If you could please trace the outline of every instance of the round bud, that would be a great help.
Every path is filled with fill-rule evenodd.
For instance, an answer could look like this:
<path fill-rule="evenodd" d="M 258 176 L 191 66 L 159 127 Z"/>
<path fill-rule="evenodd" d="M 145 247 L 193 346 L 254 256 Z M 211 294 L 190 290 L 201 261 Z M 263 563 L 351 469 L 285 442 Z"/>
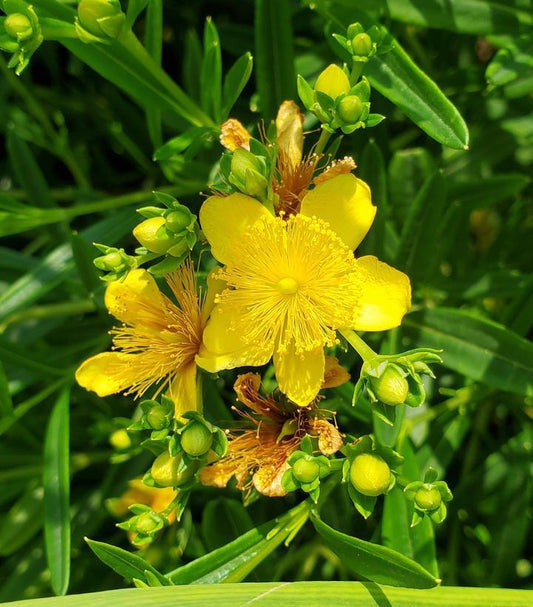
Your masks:
<path fill-rule="evenodd" d="M 157 232 L 165 223 L 165 218 L 161 216 L 145 219 L 133 229 L 133 234 L 140 244 L 151 252 L 160 254 L 164 254 L 172 245 L 176 243 L 176 239 L 162 239 L 158 237 Z"/>
<path fill-rule="evenodd" d="M 174 233 L 179 233 L 186 229 L 191 223 L 191 214 L 187 209 L 183 210 L 178 209 L 170 212 L 165 218 L 165 224 L 168 230 Z"/>
<path fill-rule="evenodd" d="M 163 452 L 154 461 L 151 468 L 151 476 L 157 484 L 163 487 L 167 487 L 176 486 L 178 482 L 178 475 L 177 471 L 181 458 L 180 456 L 173 457 L 167 452 Z"/>
<path fill-rule="evenodd" d="M 437 489 L 433 487 L 429 489 L 422 487 L 415 493 L 414 500 L 417 506 L 423 510 L 434 510 L 440 506 L 442 502 L 442 498 L 440 493 Z"/>
<path fill-rule="evenodd" d="M 167 425 L 167 413 L 164 407 L 158 404 L 150 409 L 146 415 L 146 420 L 150 426 L 154 430 L 160 430 L 164 429 Z"/>
<path fill-rule="evenodd" d="M 344 122 L 352 124 L 356 122 L 360 118 L 363 109 L 363 105 L 359 97 L 355 95 L 347 95 L 340 100 L 337 110 L 339 116 Z"/>
<path fill-rule="evenodd" d="M 351 40 L 352 50 L 355 55 L 367 56 L 371 53 L 373 45 L 372 40 L 368 34 L 364 33 L 359 33 Z"/>
<path fill-rule="evenodd" d="M 136 517 L 135 524 L 135 530 L 140 533 L 148 535 L 156 531 L 160 525 L 160 521 L 155 514 L 149 511 L 146 511 Z"/>
<path fill-rule="evenodd" d="M 194 422 L 189 425 L 181 435 L 181 446 L 184 452 L 193 457 L 201 456 L 208 452 L 213 442 L 213 435 L 206 426 L 198 422 Z"/>
<path fill-rule="evenodd" d="M 110 435 L 109 440 L 110 444 L 117 450 L 124 450 L 128 449 L 131 445 L 131 441 L 130 437 L 125 429 L 120 429 L 115 431 Z"/>
<path fill-rule="evenodd" d="M 381 456 L 368 453 L 363 453 L 355 457 L 351 465 L 350 472 L 350 479 L 354 488 L 362 494 L 368 496 L 377 496 L 386 492 L 390 484 L 391 478 L 391 472 L 389 466 Z"/>
<path fill-rule="evenodd" d="M 409 386 L 407 380 L 396 367 L 389 365 L 384 372 L 379 378 L 370 378 L 372 389 L 377 399 L 384 404 L 393 406 L 405 403 L 409 392 Z"/>
<path fill-rule="evenodd" d="M 19 13 L 14 13 L 5 17 L 4 25 L 6 32 L 9 36 L 15 39 L 24 39 L 29 37 L 33 32 L 32 24 L 26 15 Z"/>
<path fill-rule="evenodd" d="M 318 479 L 320 469 L 318 464 L 314 461 L 301 458 L 294 463 L 292 467 L 292 472 L 295 479 L 303 483 L 309 483 L 313 482 L 317 477 Z"/>
<path fill-rule="evenodd" d="M 78 5 L 78 16 L 80 24 L 92 35 L 100 37 L 105 37 L 108 35 L 104 30 L 99 22 L 99 20 L 120 14 L 121 10 L 113 3 L 108 0 L 81 0 Z"/>
<path fill-rule="evenodd" d="M 336 65 L 331 64 L 319 75 L 315 84 L 315 90 L 326 94 L 334 99 L 341 94 L 347 94 L 350 88 L 350 85 L 348 77 L 342 69 Z"/>
<path fill-rule="evenodd" d="M 123 263 L 122 255 L 118 252 L 112 252 L 100 257 L 94 260 L 98 262 L 97 266 L 101 269 L 110 270 L 114 270 L 119 268 Z"/>

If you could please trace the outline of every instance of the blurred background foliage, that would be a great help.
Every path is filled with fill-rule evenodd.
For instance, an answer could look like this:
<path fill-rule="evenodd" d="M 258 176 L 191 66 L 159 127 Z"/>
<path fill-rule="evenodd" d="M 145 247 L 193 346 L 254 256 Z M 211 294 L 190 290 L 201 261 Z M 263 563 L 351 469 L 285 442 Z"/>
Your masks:
<path fill-rule="evenodd" d="M 220 151 L 215 126 L 227 117 L 216 102 L 217 55 L 208 55 L 215 39 L 205 20 L 209 15 L 220 37 L 222 73 L 249 50 L 254 58 L 254 73 L 230 114 L 251 127 L 272 118 L 281 100 L 296 97 L 296 73 L 312 81 L 327 64 L 337 60 L 330 33 L 355 21 L 382 23 L 422 71 L 458 109 L 470 131 L 469 150 L 462 149 L 469 135 L 451 109 L 422 96 L 432 113 L 430 120 L 391 101 L 386 87 L 407 96 L 418 91 L 417 68 L 391 54 L 391 74 L 380 63 L 369 64 L 368 75 L 373 85 L 372 110 L 388 117 L 379 127 L 342 138 L 337 156 L 353 155 L 378 207 L 378 219 L 360 252 L 373 253 L 411 275 L 415 304 L 400 330 L 372 337 L 372 345 L 382 352 L 425 346 L 443 348 L 444 363 L 424 408 L 411 411 L 390 430 L 374 419 L 374 431 L 392 445 L 398 436 L 411 473 L 431 465 L 444 475 L 455 495 L 446 522 L 436 530 L 436 552 L 444 584 L 533 588 L 532 472 L 533 432 L 533 350 L 530 341 L 533 319 L 533 209 L 530 177 L 533 160 L 533 2 L 529 0 L 344 0 L 235 2 L 227 0 L 188 3 L 153 0 L 135 23 L 134 31 L 169 74 L 207 118 L 195 132 L 184 118 L 140 102 L 95 72 L 74 52 L 55 42 L 44 42 L 20 77 L 7 68 L 7 57 L 0 58 L 0 131 L 4 153 L 0 161 L 0 567 L 0 602 L 64 591 L 71 543 L 70 593 L 120 588 L 125 582 L 96 559 L 83 541 L 84 536 L 128 547 L 127 539 L 104 504 L 126 492 L 127 481 L 143 473 L 149 461 L 122 432 L 133 412 L 131 400 L 120 397 L 101 399 L 73 385 L 73 371 L 83 359 L 108 347 L 111 321 L 102 304 L 103 286 L 91 261 L 100 253 L 90 245 L 93 241 L 134 249 L 131 229 L 140 219 L 135 209 L 151 202 L 153 189 L 170 192 L 195 212 L 216 173 Z M 237 492 L 206 489 L 195 492 L 181 522 L 143 554 L 159 570 L 171 570 L 224 544 L 286 510 L 294 498 L 257 501 L 244 510 Z M 364 521 L 343 496 L 331 501 L 323 519 L 340 531 L 386 544 L 433 567 L 433 544 L 420 546 L 408 528 L 403 495 L 394 491 L 384 500 L 383 515 Z M 279 547 L 248 576 L 249 581 L 352 579 L 344 564 L 308 525 L 287 549 Z M 370 408 L 351 409 L 352 384 L 330 391 L 326 405 L 336 411 L 342 426 L 368 432 L 372 423 Z M 217 382 L 206 382 L 208 413 L 214 421 L 228 416 L 234 373 L 226 371 Z M 359 362 L 351 355 L 340 353 L 356 380 Z M 70 493 L 54 494 L 49 487 L 66 487 L 71 476 Z M 447 146 L 431 138 L 446 131 Z M 309 114 L 304 126 L 316 129 L 316 119 Z M 47 550 L 43 538 L 43 526 L 47 526 Z M 47 562 L 57 563 L 51 574 Z"/>

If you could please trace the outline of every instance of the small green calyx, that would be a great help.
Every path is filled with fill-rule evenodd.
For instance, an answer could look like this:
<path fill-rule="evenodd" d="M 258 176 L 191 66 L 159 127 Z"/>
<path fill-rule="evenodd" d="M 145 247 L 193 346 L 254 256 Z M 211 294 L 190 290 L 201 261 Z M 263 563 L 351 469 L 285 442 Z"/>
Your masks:
<path fill-rule="evenodd" d="M 318 478 L 320 472 L 320 468 L 317 462 L 303 458 L 301 458 L 294 463 L 292 467 L 292 472 L 295 479 L 303 483 L 311 483 Z"/>
<path fill-rule="evenodd" d="M 416 492 L 414 496 L 414 500 L 417 506 L 421 509 L 427 511 L 431 511 L 436 509 L 440 506 L 442 502 L 442 498 L 440 492 L 435 488 L 429 488 L 422 487 Z"/>
<path fill-rule="evenodd" d="M 77 33 L 82 41 L 87 42 L 103 40 L 107 38 L 116 38 L 120 33 L 125 21 L 125 16 L 121 9 L 120 3 L 116 0 L 81 0 L 78 5 Z"/>
<path fill-rule="evenodd" d="M 117 269 L 121 266 L 123 262 L 122 257 L 118 251 L 116 252 L 112 252 L 98 258 L 98 263 L 101 268 L 107 270 L 113 270 Z"/>
<path fill-rule="evenodd" d="M 124 250 L 102 244 L 94 243 L 94 246 L 104 255 L 94 258 L 93 263 L 97 269 L 109 273 L 100 279 L 108 281 L 118 280 L 130 270 L 137 267 L 137 258 L 127 255 Z"/>
<path fill-rule="evenodd" d="M 28 17 L 20 13 L 16 13 L 9 15 L 5 18 L 4 25 L 6 33 L 14 39 L 22 41 L 28 38 L 33 34 L 33 30 L 31 22 Z"/>
<path fill-rule="evenodd" d="M 135 528 L 137 532 L 149 535 L 155 532 L 159 529 L 160 523 L 159 517 L 155 516 L 150 510 L 146 512 L 141 514 L 136 518 L 135 524 Z"/>
<path fill-rule="evenodd" d="M 372 40 L 368 34 L 363 32 L 355 35 L 351 41 L 352 50 L 355 55 L 364 56 L 368 57 L 371 53 L 373 49 L 373 44 Z"/>
<path fill-rule="evenodd" d="M 238 148 L 233 152 L 231 160 L 229 181 L 243 192 L 252 196 L 262 199 L 267 195 L 268 183 L 264 175 L 265 167 L 259 158 L 252 153 L 244 149 Z"/>
<path fill-rule="evenodd" d="M 181 435 L 181 439 L 180 440 L 183 451 L 192 457 L 199 457 L 207 453 L 213 444 L 213 434 L 206 426 L 199 422 L 191 422 Z"/>
<path fill-rule="evenodd" d="M 363 104 L 359 97 L 354 95 L 348 95 L 339 100 L 337 111 L 339 117 L 345 122 L 350 124 L 355 123 L 359 120 L 363 111 Z"/>
<path fill-rule="evenodd" d="M 381 456 L 370 453 L 362 453 L 353 459 L 350 469 L 350 480 L 354 488 L 362 494 L 368 496 L 374 497 L 385 493 L 389 488 L 391 481 L 391 471 L 389 466 Z"/>
<path fill-rule="evenodd" d="M 168 413 L 167 408 L 162 405 L 157 404 L 151 408 L 146 415 L 146 420 L 152 430 L 161 430 L 167 427 L 168 423 Z"/>
<path fill-rule="evenodd" d="M 186 207 L 183 207 L 183 209 L 174 210 L 169 213 L 165 218 L 165 225 L 168 230 L 177 234 L 189 228 L 191 223 L 191 217 L 194 222 L 194 218 Z"/>
<path fill-rule="evenodd" d="M 409 384 L 399 368 L 390 364 L 379 378 L 370 378 L 370 382 L 373 391 L 377 399 L 385 405 L 394 406 L 405 403 L 407 397 L 409 392 Z"/>

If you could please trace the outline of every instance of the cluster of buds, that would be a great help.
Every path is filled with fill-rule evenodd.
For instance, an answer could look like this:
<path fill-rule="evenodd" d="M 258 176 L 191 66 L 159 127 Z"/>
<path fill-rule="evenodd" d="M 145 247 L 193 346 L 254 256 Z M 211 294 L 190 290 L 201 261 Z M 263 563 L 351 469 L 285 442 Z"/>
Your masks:
<path fill-rule="evenodd" d="M 39 19 L 32 6 L 21 0 L 3 0 L 1 7 L 7 16 L 0 18 L 0 49 L 14 54 L 7 65 L 11 68 L 15 68 L 16 75 L 20 75 L 28 64 L 31 57 L 44 40 Z"/>
<path fill-rule="evenodd" d="M 364 362 L 359 379 L 355 387 L 353 400 L 355 404 L 364 391 L 367 394 L 377 414 L 388 423 L 394 422 L 395 414 L 394 407 L 403 404 L 413 407 L 418 407 L 424 402 L 426 394 L 422 378 L 423 374 L 435 377 L 427 363 L 442 363 L 438 350 L 421 348 L 394 355 L 378 355 Z"/>
<path fill-rule="evenodd" d="M 248 149 L 237 147 L 231 152 L 223 155 L 220 162 L 220 175 L 224 184 L 223 188 L 229 193 L 238 191 L 256 198 L 265 204 L 273 200 L 272 181 L 275 164 L 275 150 L 264 145 L 256 139 L 250 138 L 247 143 Z"/>
<path fill-rule="evenodd" d="M 168 519 L 164 514 L 156 512 L 149 506 L 142 504 L 133 504 L 128 508 L 134 515 L 126 521 L 117 524 L 118 527 L 132 533 L 132 542 L 136 547 L 141 547 L 151 543 L 155 538 L 168 524 Z"/>
<path fill-rule="evenodd" d="M 391 50 L 392 46 L 392 39 L 383 28 L 374 25 L 366 31 L 360 23 L 354 23 L 347 28 L 346 37 L 338 34 L 333 34 L 334 38 L 342 50 L 342 55 L 344 60 L 353 64 L 363 64 L 367 62 L 376 54 L 383 54 Z"/>
<path fill-rule="evenodd" d="M 282 485 L 285 491 L 289 492 L 300 489 L 309 494 L 316 504 L 320 493 L 320 481 L 331 473 L 331 461 L 323 455 L 314 456 L 313 453 L 312 441 L 308 435 L 300 442 L 300 449 L 291 454 L 287 462 L 291 467 L 284 472 L 282 479 Z"/>
<path fill-rule="evenodd" d="M 346 456 L 342 471 L 343 475 L 343 481 L 347 486 L 349 495 L 355 507 L 364 518 L 368 518 L 374 509 L 377 496 L 387 494 L 394 486 L 396 482 L 396 468 L 402 464 L 404 458 L 393 450 L 378 443 L 372 435 L 365 435 L 351 444 L 346 444 L 342 450 Z"/>
<path fill-rule="evenodd" d="M 94 245 L 103 255 L 98 257 L 93 260 L 95 267 L 107 273 L 100 278 L 105 281 L 111 281 L 118 280 L 125 276 L 130 270 L 137 267 L 137 258 L 126 254 L 123 248 L 111 247 L 103 244 L 93 243 Z"/>
<path fill-rule="evenodd" d="M 154 192 L 155 199 L 165 207 L 148 206 L 137 210 L 146 219 L 134 228 L 133 234 L 142 246 L 136 250 L 137 255 L 151 257 L 165 255 L 166 259 L 151 267 L 150 271 L 155 274 L 167 273 L 178 267 L 196 244 L 198 228 L 196 218 L 187 207 L 181 204 L 171 195 L 161 192 Z"/>
<path fill-rule="evenodd" d="M 368 80 L 363 77 L 357 84 L 351 83 L 348 74 L 337 65 L 331 64 L 318 76 L 314 88 L 301 76 L 298 77 L 298 93 L 305 107 L 314 114 L 320 120 L 323 129 L 330 133 L 334 133 L 339 128 L 343 133 L 349 134 L 359 128 L 376 126 L 385 118 L 380 114 L 370 114 L 370 86 Z"/>
<path fill-rule="evenodd" d="M 451 501 L 453 496 L 446 482 L 442 481 L 437 481 L 438 475 L 435 469 L 429 467 L 424 476 L 424 481 L 417 481 L 409 483 L 403 490 L 408 500 L 414 503 L 414 509 L 411 527 L 416 526 L 427 515 L 434 523 L 439 524 L 446 518 L 447 510 L 445 503 Z"/>
<path fill-rule="evenodd" d="M 205 420 L 199 413 L 192 411 L 184 413 L 180 420 L 175 421 L 177 428 L 170 441 L 169 447 L 171 455 L 180 454 L 186 465 L 195 462 L 202 464 L 206 464 L 211 453 L 217 458 L 221 458 L 226 454 L 227 448 L 227 438 L 224 431 Z"/>
<path fill-rule="evenodd" d="M 151 441 L 160 441 L 166 439 L 174 424 L 174 412 L 175 406 L 173 401 L 165 395 L 161 395 L 160 402 L 153 400 L 145 400 L 140 403 L 140 408 L 142 412 L 141 418 L 132 423 L 128 428 L 129 431 L 138 431 L 147 430 L 151 431 L 150 438 Z"/>
<path fill-rule="evenodd" d="M 119 0 L 80 0 L 77 10 L 77 16 L 75 22 L 76 33 L 81 41 L 87 43 L 108 43 L 112 40 L 118 37 L 123 30 L 126 18 L 125 14 L 122 11 Z"/>

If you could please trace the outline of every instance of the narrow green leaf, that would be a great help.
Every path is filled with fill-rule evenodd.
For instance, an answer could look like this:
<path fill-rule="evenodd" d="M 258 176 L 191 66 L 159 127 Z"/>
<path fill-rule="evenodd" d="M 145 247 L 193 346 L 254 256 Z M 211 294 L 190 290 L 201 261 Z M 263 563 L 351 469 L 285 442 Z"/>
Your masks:
<path fill-rule="evenodd" d="M 221 124 L 222 74 L 222 66 L 220 42 L 218 33 L 216 27 L 210 17 L 207 17 L 204 29 L 204 50 L 200 80 L 200 90 L 201 106 L 205 113 L 213 117 L 216 124 Z"/>
<path fill-rule="evenodd" d="M 0 418 L 9 417 L 13 416 L 13 404 L 11 396 L 9 389 L 8 380 L 2 363 L 0 360 Z"/>
<path fill-rule="evenodd" d="M 441 582 L 432 575 L 416 562 L 389 548 L 353 537 L 340 532 L 330 527 L 314 515 L 311 519 L 316 530 L 321 536 L 330 549 L 334 551 L 342 561 L 344 567 L 357 576 L 379 583 L 394 586 L 403 586 L 413 588 L 433 588 Z"/>
<path fill-rule="evenodd" d="M 296 73 L 295 75 L 290 6 L 288 0 L 255 0 L 255 40 L 256 78 L 262 116 L 267 120 L 274 118 L 281 102 L 287 99 L 295 99 Z"/>
<path fill-rule="evenodd" d="M 249 80 L 253 67 L 253 59 L 251 53 L 246 53 L 238 59 L 237 59 L 228 72 L 224 80 L 222 109 L 221 120 L 225 120 L 229 115 L 232 108 Z"/>
<path fill-rule="evenodd" d="M 407 557 L 413 559 L 415 558 L 410 530 L 411 514 L 403 491 L 399 486 L 395 486 L 390 493 L 385 496 L 384 500 L 382 526 L 382 537 L 383 545 L 403 554 Z"/>
<path fill-rule="evenodd" d="M 8 556 L 14 553 L 32 539 L 42 526 L 43 518 L 43 487 L 29 488 L 24 495 L 14 504 L 4 517 L 0 526 L 0 556 Z"/>
<path fill-rule="evenodd" d="M 442 144 L 455 149 L 468 149 L 469 135 L 466 124 L 457 109 L 432 79 L 416 65 L 395 39 L 394 46 L 388 53 L 373 56 L 365 68 L 364 74 L 369 78 L 371 85 L 398 107 L 401 111 L 430 136 Z M 365 12 L 343 2 L 337 2 L 332 6 L 325 0 L 314 0 L 310 6 L 326 17 L 332 19 L 340 33 L 345 33 L 347 26 L 356 21 L 360 21 L 368 27 L 374 23 Z"/>
<path fill-rule="evenodd" d="M 164 586 L 172 585 L 168 578 L 163 575 L 147 562 L 138 555 L 127 551 L 115 546 L 86 538 L 86 542 L 97 557 L 121 576 L 129 580 L 138 579 L 148 584 L 148 580 L 145 574 L 148 570 Z"/>
<path fill-rule="evenodd" d="M 93 607 L 97 605 L 108 607 L 123 607 L 130 604 L 139 607 L 165 607 L 183 605 L 202 607 L 213 605 L 217 607 L 232 607 L 250 605 L 261 607 L 289 606 L 324 607 L 325 603 L 340 607 L 405 607 L 422 606 L 441 607 L 524 607 L 530 607 L 533 600 L 533 591 L 495 588 L 442 587 L 430 590 L 384 587 L 370 583 L 336 581 L 332 582 L 307 582 L 283 583 L 277 582 L 218 585 L 214 586 L 196 586 L 142 589 L 125 589 L 69 596 L 61 600 L 61 607 Z M 58 607 L 58 598 L 44 598 L 7 603 L 2 607 Z"/>
<path fill-rule="evenodd" d="M 56 595 L 63 595 L 67 592 L 70 576 L 70 491 L 69 460 L 70 456 L 69 445 L 69 416 L 70 386 L 66 386 L 59 395 L 51 415 L 45 438 L 44 453 L 43 483 L 44 489 L 44 532 L 47 561 L 50 571 L 52 588 Z"/>
<path fill-rule="evenodd" d="M 406 317 L 404 324 L 412 333 L 418 346 L 427 347 L 442 348 L 444 365 L 475 380 L 480 381 L 492 387 L 528 396 L 533 396 L 533 344 L 509 330 L 504 326 L 461 310 L 442 308 L 435 308 L 414 312 Z"/>
<path fill-rule="evenodd" d="M 517 173 L 518 174 L 495 175 L 470 181 L 461 181 L 450 185 L 449 192 L 449 198 L 467 206 L 469 211 L 478 208 L 483 208 L 488 207 L 504 200 L 513 198 L 519 194 L 531 181 L 529 177 L 525 175 Z"/>
<path fill-rule="evenodd" d="M 161 66 L 162 56 L 163 24 L 163 5 L 162 0 L 149 0 L 146 11 L 145 47 L 152 58 L 157 65 Z M 148 132 L 154 149 L 162 145 L 161 120 L 161 110 L 154 108 L 147 108 L 146 113 Z"/>
<path fill-rule="evenodd" d="M 131 27 L 133 25 L 140 14 L 150 2 L 151 5 L 155 0 L 128 0 L 126 15 L 126 22 L 128 27 Z"/>
<path fill-rule="evenodd" d="M 204 509 L 202 517 L 202 535 L 207 548 L 210 551 L 230 542 L 235 538 L 240 536 L 251 530 L 254 526 L 252 521 L 248 512 L 241 502 L 232 499 L 224 498 L 220 498 L 209 501 Z"/>

